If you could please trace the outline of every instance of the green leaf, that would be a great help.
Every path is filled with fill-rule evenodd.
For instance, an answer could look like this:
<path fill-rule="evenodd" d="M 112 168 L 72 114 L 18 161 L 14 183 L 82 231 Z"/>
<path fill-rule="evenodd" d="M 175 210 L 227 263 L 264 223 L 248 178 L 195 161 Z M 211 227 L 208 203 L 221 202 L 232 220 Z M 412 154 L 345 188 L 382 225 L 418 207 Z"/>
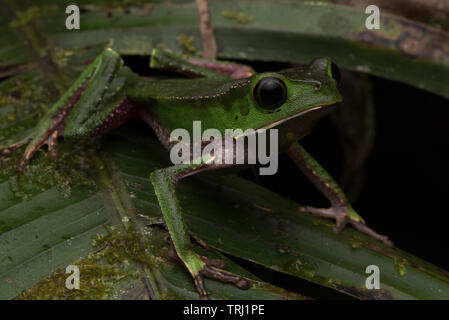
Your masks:
<path fill-rule="evenodd" d="M 24 172 L 14 171 L 22 152 L 0 158 L 0 298 L 51 299 L 198 298 L 192 279 L 181 264 L 170 256 L 170 245 L 164 240 L 167 233 L 156 225 L 161 213 L 148 175 L 155 169 L 168 166 L 167 153 L 155 139 L 141 132 L 122 129 L 108 136 L 99 144 L 78 147 L 62 144 L 56 160 L 41 151 Z M 339 236 L 332 232 L 332 223 L 299 212 L 299 204 L 232 174 L 224 175 L 214 172 L 189 178 L 181 182 L 178 191 L 190 230 L 209 246 L 227 254 L 215 253 L 196 247 L 202 254 L 227 260 L 229 270 L 252 280 L 252 288 L 246 291 L 212 280 L 205 281 L 212 297 L 233 299 L 301 299 L 305 297 L 265 283 L 231 260 L 233 256 L 244 259 L 273 270 L 316 283 L 361 299 L 447 299 L 449 295 L 449 273 L 398 249 L 391 249 L 347 227 Z M 387 28 L 372 39 L 357 27 L 363 21 L 364 13 L 350 8 L 296 1 L 211 1 L 212 18 L 218 40 L 221 57 L 232 58 L 303 62 L 318 55 L 329 55 L 343 66 L 409 83 L 446 96 L 448 62 L 445 49 L 437 56 L 420 56 L 420 52 L 411 55 L 398 49 L 404 31 L 422 27 L 428 37 L 446 36 L 438 31 L 386 15 L 384 22 Z M 193 36 L 193 47 L 200 48 L 196 12 L 193 4 L 179 6 L 162 3 L 146 5 L 133 3 L 128 14 L 119 0 L 108 6 L 105 2 L 83 1 L 82 31 L 67 31 L 64 26 L 64 1 L 42 0 L 37 11 L 29 7 L 33 33 L 27 39 L 33 39 L 40 27 L 58 47 L 53 48 L 41 44 L 32 50 L 41 52 L 46 60 L 37 71 L 30 59 L 39 59 L 25 53 L 23 34 L 6 19 L 0 19 L 0 63 L 9 73 L 22 72 L 0 83 L 0 147 L 25 135 L 59 95 L 46 88 L 61 89 L 65 84 L 55 82 L 56 76 L 47 81 L 46 72 L 63 70 L 63 79 L 70 83 L 92 59 L 108 39 L 113 40 L 112 45 L 122 53 L 147 54 L 152 48 L 162 46 L 184 51 L 179 35 Z M 79 291 L 67 290 L 65 268 L 70 263 L 80 267 L 82 287 Z M 366 268 L 374 264 L 381 269 L 381 290 L 365 289 Z M 248 18 L 242 23 L 222 11 Z M 339 16 L 339 25 L 329 17 L 330 13 Z M 26 68 L 15 68 L 26 63 L 31 64 Z M 435 44 L 444 46 L 444 41 Z"/>
<path fill-rule="evenodd" d="M 368 16 L 361 8 L 354 8 L 322 2 L 301 1 L 245 0 L 210 0 L 209 4 L 212 23 L 218 43 L 219 57 L 230 59 L 280 61 L 306 63 L 318 56 L 328 56 L 344 68 L 366 73 L 409 84 L 448 97 L 449 75 L 449 36 L 447 32 L 381 11 L 381 30 L 369 30 L 365 29 L 365 21 Z M 33 19 L 56 46 L 71 50 L 109 40 L 113 48 L 123 54 L 148 55 L 154 47 L 165 47 L 189 53 L 192 47 L 201 48 L 201 39 L 198 26 L 196 9 L 193 2 L 179 1 L 182 5 L 174 5 L 162 2 L 149 4 L 117 2 L 111 6 L 106 6 L 104 2 L 86 1 L 79 4 L 87 11 L 82 13 L 81 30 L 67 30 L 64 23 L 66 16 L 64 9 L 68 2 L 48 0 L 40 2 L 45 9 L 40 10 Z M 1 28 L 0 47 L 0 68 L 28 62 L 25 45 L 17 41 L 17 37 L 5 23 Z M 194 39 L 187 49 L 182 41 L 183 36 Z M 248 23 L 242 23 L 233 16 L 247 17 Z"/>
<path fill-rule="evenodd" d="M 446 272 L 398 249 L 392 249 L 348 227 L 338 236 L 332 230 L 333 225 L 330 221 L 315 218 L 299 211 L 300 204 L 278 195 L 255 184 L 233 175 L 222 176 L 215 172 L 208 174 L 201 174 L 199 178 L 190 178 L 180 184 L 178 194 L 186 215 L 186 220 L 191 230 L 209 245 L 231 255 L 257 263 L 271 269 L 305 279 L 321 285 L 329 287 L 361 299 L 441 299 L 449 297 L 449 279 Z M 114 135 L 106 145 L 106 149 L 117 166 L 131 196 L 134 206 L 141 215 L 152 217 L 160 217 L 160 212 L 153 189 L 147 178 L 149 171 L 169 165 L 163 150 L 156 142 L 133 132 L 128 132 L 124 134 Z M 377 265 L 381 271 L 381 290 L 369 290 L 365 288 L 366 268 L 370 265 Z"/>

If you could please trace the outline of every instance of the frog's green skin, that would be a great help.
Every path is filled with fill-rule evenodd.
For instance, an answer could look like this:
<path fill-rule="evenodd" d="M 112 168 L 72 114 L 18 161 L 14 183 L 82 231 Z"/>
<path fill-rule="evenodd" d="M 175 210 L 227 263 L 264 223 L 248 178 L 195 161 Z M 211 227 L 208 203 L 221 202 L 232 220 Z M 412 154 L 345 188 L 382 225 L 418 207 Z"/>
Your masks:
<path fill-rule="evenodd" d="M 183 128 L 191 132 L 193 120 L 201 120 L 202 129 L 213 128 L 220 130 L 225 136 L 225 129 L 263 129 L 275 127 L 279 129 L 279 150 L 287 152 L 303 172 L 329 200 L 332 206 L 326 209 L 306 207 L 302 210 L 324 217 L 336 219 L 336 231 L 341 230 L 347 222 L 357 229 L 389 244 L 389 240 L 368 228 L 361 217 L 354 211 L 340 188 L 330 176 L 297 141 L 311 130 L 317 120 L 327 113 L 334 104 L 341 101 L 336 82 L 333 78 L 330 59 L 317 59 L 307 66 L 290 69 L 275 73 L 261 73 L 238 79 L 233 79 L 219 71 L 234 70 L 240 66 L 216 62 L 192 63 L 182 57 L 166 51 L 154 50 L 151 59 L 151 67 L 171 69 L 199 78 L 191 79 L 174 79 L 156 80 L 138 76 L 122 65 L 120 55 L 108 48 L 86 69 L 67 92 L 47 113 L 30 136 L 10 146 L 0 146 L 1 153 L 7 155 L 20 146 L 28 145 L 19 167 L 26 166 L 36 151 L 44 144 L 48 144 L 50 152 L 55 153 L 57 138 L 62 135 L 65 139 L 82 140 L 115 127 L 133 117 L 141 117 L 153 128 L 162 144 L 169 149 L 172 144 L 168 136 L 173 129 Z M 198 172 L 220 168 L 226 166 L 208 163 L 204 158 L 200 164 L 180 164 L 152 172 L 150 177 L 177 254 L 193 277 L 201 297 L 207 298 L 203 277 L 211 277 L 236 284 L 239 288 L 248 288 L 248 281 L 223 270 L 224 266 L 222 262 L 201 257 L 194 252 L 175 191 L 176 184 L 180 179 Z M 283 80 L 286 88 L 286 101 L 276 110 L 267 110 L 260 107 L 254 96 L 253 90 L 258 82 L 267 77 Z M 242 67 L 247 74 L 248 67 Z"/>

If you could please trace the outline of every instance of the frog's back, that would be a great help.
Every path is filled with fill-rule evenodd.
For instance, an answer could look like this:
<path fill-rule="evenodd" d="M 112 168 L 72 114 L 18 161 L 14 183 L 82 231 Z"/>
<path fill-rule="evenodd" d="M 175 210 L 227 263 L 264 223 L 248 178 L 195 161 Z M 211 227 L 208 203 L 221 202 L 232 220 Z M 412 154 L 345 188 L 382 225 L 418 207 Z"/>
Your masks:
<path fill-rule="evenodd" d="M 155 100 L 159 103 L 171 102 L 174 100 L 184 100 L 188 101 L 212 98 L 216 98 L 227 93 L 232 89 L 244 86 L 249 83 L 249 79 L 239 79 L 235 80 L 229 79 L 211 79 L 207 78 L 185 79 L 144 78 L 140 78 L 139 82 L 135 85 L 129 85 L 127 89 L 127 94 L 132 98 L 137 101 L 145 102 Z"/>
<path fill-rule="evenodd" d="M 246 87 L 250 82 L 250 78 L 246 79 L 211 79 L 207 78 L 185 79 L 166 79 L 140 78 L 139 82 L 133 86 L 130 84 L 126 91 L 129 98 L 135 101 L 143 104 L 149 109 L 160 123 L 163 128 L 169 131 L 179 128 L 184 128 L 188 130 L 192 129 L 192 122 L 196 120 L 201 120 L 204 129 L 209 128 L 216 128 L 218 129 L 227 127 L 228 116 L 231 109 L 236 107 L 236 102 L 246 103 L 237 98 L 246 95 Z"/>

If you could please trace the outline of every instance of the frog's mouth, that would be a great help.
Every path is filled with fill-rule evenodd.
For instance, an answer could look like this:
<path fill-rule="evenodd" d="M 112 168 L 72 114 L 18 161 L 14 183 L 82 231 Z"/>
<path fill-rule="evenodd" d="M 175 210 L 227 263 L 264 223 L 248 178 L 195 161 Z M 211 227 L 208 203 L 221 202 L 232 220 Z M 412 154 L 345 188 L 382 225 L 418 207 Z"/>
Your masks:
<path fill-rule="evenodd" d="M 265 126 L 256 129 L 256 131 L 262 130 L 266 130 L 274 128 L 279 126 L 284 123 L 289 121 L 295 118 L 301 117 L 313 112 L 326 109 L 327 112 L 331 110 L 335 105 L 336 107 L 336 103 L 332 103 L 334 104 L 328 104 L 316 106 L 292 115 L 277 121 L 271 123 Z M 323 116 L 325 115 L 323 112 Z"/>

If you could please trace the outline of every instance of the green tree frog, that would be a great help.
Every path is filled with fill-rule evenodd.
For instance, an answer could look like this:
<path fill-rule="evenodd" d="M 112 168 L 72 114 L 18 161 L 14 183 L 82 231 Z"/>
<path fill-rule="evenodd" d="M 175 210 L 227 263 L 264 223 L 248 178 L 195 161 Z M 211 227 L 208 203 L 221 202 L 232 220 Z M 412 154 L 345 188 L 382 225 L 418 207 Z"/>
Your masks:
<path fill-rule="evenodd" d="M 342 99 L 338 90 L 338 68 L 327 58 L 314 59 L 309 65 L 280 71 L 255 74 L 251 68 L 231 63 L 207 61 L 178 55 L 166 50 L 154 49 L 151 56 L 150 67 L 168 69 L 191 76 L 188 78 L 173 78 L 158 80 L 139 76 L 123 65 L 121 57 L 111 49 L 106 49 L 90 64 L 69 89 L 51 108 L 28 137 L 9 146 L 0 146 L 1 154 L 8 155 L 15 149 L 27 145 L 19 167 L 24 169 L 38 149 L 46 144 L 50 153 L 55 154 L 59 137 L 80 141 L 117 127 L 132 118 L 140 117 L 154 130 L 162 144 L 169 150 L 175 144 L 169 133 L 178 128 L 192 131 L 192 122 L 200 120 L 203 127 L 214 128 L 224 132 L 228 128 L 253 129 L 258 130 L 272 128 L 278 129 L 278 140 L 279 152 L 286 152 L 304 173 L 327 198 L 332 205 L 328 208 L 303 207 L 302 210 L 319 216 L 336 220 L 335 232 L 339 232 L 348 223 L 358 230 L 390 245 L 388 238 L 373 231 L 353 209 L 341 189 L 331 177 L 298 142 L 310 131 L 318 120 L 329 112 Z M 182 163 L 152 172 L 150 176 L 167 227 L 177 255 L 192 276 L 201 298 L 208 298 L 203 277 L 210 277 L 232 283 L 243 289 L 250 286 L 249 281 L 226 271 L 224 262 L 199 256 L 193 249 L 175 189 L 177 181 L 193 174 L 207 170 L 219 169 L 230 164 L 215 164 L 203 158 L 199 163 Z M 209 141 L 200 141 L 205 145 Z"/>

